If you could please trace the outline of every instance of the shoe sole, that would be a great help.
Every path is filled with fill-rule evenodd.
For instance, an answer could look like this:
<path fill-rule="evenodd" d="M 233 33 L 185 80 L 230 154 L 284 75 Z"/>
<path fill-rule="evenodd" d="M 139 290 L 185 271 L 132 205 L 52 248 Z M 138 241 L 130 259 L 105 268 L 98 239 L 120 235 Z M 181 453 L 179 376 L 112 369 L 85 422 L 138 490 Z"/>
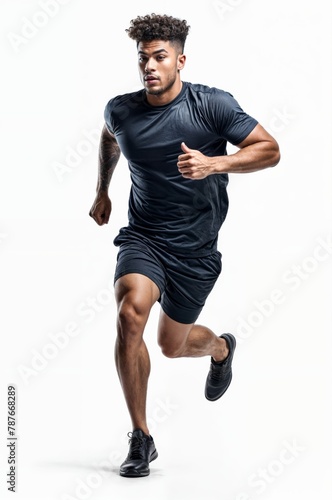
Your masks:
<path fill-rule="evenodd" d="M 150 470 L 145 473 L 140 473 L 134 470 L 130 471 L 126 472 L 128 473 L 121 473 L 121 470 L 120 472 L 120 476 L 123 477 L 132 478 L 145 477 L 149 475 L 150 474 Z M 155 460 L 158 456 L 158 453 L 156 449 L 152 454 L 149 463 L 150 463 Z"/>

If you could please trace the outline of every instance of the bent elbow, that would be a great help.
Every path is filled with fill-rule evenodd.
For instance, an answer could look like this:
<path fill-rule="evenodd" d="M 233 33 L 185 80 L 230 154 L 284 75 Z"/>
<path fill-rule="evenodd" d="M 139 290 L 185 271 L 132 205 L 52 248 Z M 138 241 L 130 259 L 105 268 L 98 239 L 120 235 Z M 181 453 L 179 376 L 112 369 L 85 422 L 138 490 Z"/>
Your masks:
<path fill-rule="evenodd" d="M 275 167 L 280 162 L 281 156 L 280 149 L 278 144 L 275 140 L 273 151 L 273 152 L 271 160 L 271 167 Z"/>

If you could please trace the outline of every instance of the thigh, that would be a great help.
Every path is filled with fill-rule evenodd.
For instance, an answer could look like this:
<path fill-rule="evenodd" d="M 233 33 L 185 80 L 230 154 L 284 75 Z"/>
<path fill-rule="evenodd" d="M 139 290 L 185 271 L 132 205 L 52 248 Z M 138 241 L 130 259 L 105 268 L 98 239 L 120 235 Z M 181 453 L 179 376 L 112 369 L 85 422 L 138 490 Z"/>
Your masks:
<path fill-rule="evenodd" d="M 146 276 L 138 274 L 132 273 L 123 276 L 116 281 L 115 286 L 115 295 L 118 307 L 117 318 L 117 330 L 119 340 L 123 342 L 133 341 L 135 342 L 140 341 L 144 333 L 145 327 L 152 307 L 159 297 L 159 290 L 156 284 Z"/>
<path fill-rule="evenodd" d="M 118 254 L 114 278 L 116 297 L 117 301 L 122 300 L 122 296 L 128 292 L 128 286 L 130 286 L 130 290 L 133 295 L 137 295 L 138 300 L 142 294 L 146 295 L 145 289 L 154 288 L 153 296 L 157 295 L 158 301 L 166 286 L 166 274 L 163 266 L 155 254 L 146 243 L 138 241 L 133 242 L 129 242 L 121 244 Z M 136 275 L 132 280 L 131 278 L 125 279 L 125 276 Z M 138 275 L 142 276 L 141 280 Z M 136 294 L 135 290 L 139 290 Z"/>
<path fill-rule="evenodd" d="M 194 324 L 188 324 L 180 323 L 176 321 L 171 318 L 161 309 L 159 320 L 158 329 L 158 343 L 165 353 L 175 353 L 181 350 L 185 344 L 188 336 Z"/>
<path fill-rule="evenodd" d="M 151 279 L 144 275 L 136 273 L 129 273 L 116 280 L 115 287 L 115 296 L 118 308 L 119 309 L 124 306 L 124 303 L 129 303 L 137 314 L 147 315 L 153 305 L 158 299 L 160 295 L 160 292 L 158 287 Z"/>
<path fill-rule="evenodd" d="M 201 311 L 221 272 L 221 255 L 219 251 L 218 251 L 206 257 L 185 259 L 172 256 L 168 256 L 167 269 L 167 274 L 168 278 L 167 285 L 161 299 L 161 305 L 164 312 L 172 319 L 180 324 L 185 324 L 189 325 L 195 323 Z"/>

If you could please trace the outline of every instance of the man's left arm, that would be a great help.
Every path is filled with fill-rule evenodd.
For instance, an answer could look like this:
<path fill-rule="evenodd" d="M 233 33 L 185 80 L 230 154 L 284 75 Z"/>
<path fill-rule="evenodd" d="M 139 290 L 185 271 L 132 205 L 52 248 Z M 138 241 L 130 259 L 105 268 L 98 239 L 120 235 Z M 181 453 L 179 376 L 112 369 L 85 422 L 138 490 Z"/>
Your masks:
<path fill-rule="evenodd" d="M 183 177 L 198 180 L 213 174 L 230 173 L 248 173 L 257 171 L 277 165 L 280 159 L 279 146 L 275 139 L 258 123 L 250 134 L 238 145 L 239 151 L 230 155 L 210 157 L 203 155 L 200 151 L 190 149 L 182 142 L 181 147 L 184 154 L 178 156 L 178 168 Z"/>

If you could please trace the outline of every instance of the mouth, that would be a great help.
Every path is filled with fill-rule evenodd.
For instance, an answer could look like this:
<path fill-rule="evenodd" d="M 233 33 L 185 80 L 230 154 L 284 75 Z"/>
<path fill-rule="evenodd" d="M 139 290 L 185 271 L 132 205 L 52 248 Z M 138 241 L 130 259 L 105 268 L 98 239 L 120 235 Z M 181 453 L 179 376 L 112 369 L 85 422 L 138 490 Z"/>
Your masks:
<path fill-rule="evenodd" d="M 156 77 L 151 75 L 148 75 L 144 77 L 144 81 L 148 83 L 153 83 L 159 81 L 159 78 Z"/>

